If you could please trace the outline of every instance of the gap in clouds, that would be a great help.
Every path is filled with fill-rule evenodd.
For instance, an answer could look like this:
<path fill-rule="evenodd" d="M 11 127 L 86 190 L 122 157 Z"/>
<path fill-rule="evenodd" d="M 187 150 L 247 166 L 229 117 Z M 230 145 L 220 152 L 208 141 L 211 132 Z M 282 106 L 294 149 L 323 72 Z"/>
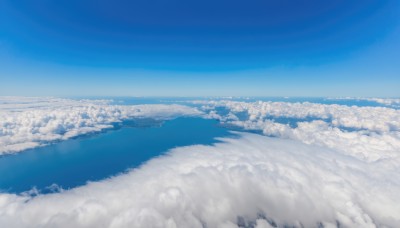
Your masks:
<path fill-rule="evenodd" d="M 20 193 L 35 189 L 42 193 L 51 193 L 54 189 L 48 187 L 55 185 L 63 189 L 68 189 L 83 185 L 89 181 L 96 181 L 116 175 L 130 169 L 135 168 L 150 159 L 161 155 L 166 151 L 172 148 L 197 144 L 205 144 L 209 145 L 218 142 L 217 138 L 233 136 L 226 128 L 219 127 L 217 121 L 198 118 L 180 118 L 169 120 L 163 123 L 159 121 L 151 119 L 130 120 L 119 123 L 117 128 L 100 134 L 82 136 L 42 147 L 31 149 L 12 156 L 0 157 L 0 189 L 7 192 Z"/>

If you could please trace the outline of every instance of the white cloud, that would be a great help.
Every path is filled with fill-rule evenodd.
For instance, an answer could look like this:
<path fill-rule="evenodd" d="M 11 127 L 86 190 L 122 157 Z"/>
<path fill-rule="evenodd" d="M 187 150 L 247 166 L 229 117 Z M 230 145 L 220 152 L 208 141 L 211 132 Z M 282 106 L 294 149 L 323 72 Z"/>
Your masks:
<path fill-rule="evenodd" d="M 268 116 L 277 117 L 284 117 L 299 118 L 314 117 L 326 119 L 332 119 L 332 124 L 336 126 L 363 129 L 380 132 L 394 131 L 400 131 L 400 110 L 383 107 L 362 107 L 339 105 L 334 104 L 332 105 L 320 104 L 305 102 L 301 103 L 279 102 L 264 102 L 260 101 L 256 102 L 243 102 L 224 100 L 219 101 L 194 101 L 195 104 L 204 104 L 206 109 L 212 109 L 216 107 L 225 107 L 229 109 L 233 112 L 240 112 L 244 111 L 248 112 L 250 120 L 258 119 L 262 119 Z"/>
<path fill-rule="evenodd" d="M 200 108 L 209 114 L 209 118 L 214 118 L 226 123 L 252 130 L 260 130 L 266 135 L 294 139 L 309 144 L 324 146 L 335 149 L 347 155 L 350 155 L 366 161 L 374 161 L 400 156 L 400 110 L 382 107 L 362 107 L 339 105 L 331 105 L 310 103 L 306 102 L 302 103 L 274 102 L 242 102 L 226 100 L 221 101 L 196 101 L 193 103 L 204 105 Z M 298 122 L 296 127 L 280 123 L 274 121 L 274 118 L 296 118 Z M 218 114 L 215 109 L 219 107 L 223 107 L 229 110 L 228 114 Z M 244 119 L 239 119 L 236 115 L 244 111 L 248 116 Z M 321 120 L 306 120 L 310 117 L 319 119 Z"/>
<path fill-rule="evenodd" d="M 326 99 L 333 100 L 351 100 L 362 101 L 366 101 L 375 102 L 379 104 L 395 108 L 400 108 L 400 99 L 398 98 L 366 98 L 344 97 L 340 97 L 338 98 L 328 98 Z"/>
<path fill-rule="evenodd" d="M 58 140 L 64 140 L 76 136 L 88 133 L 101 131 L 102 129 L 111 128 L 113 123 L 133 118 L 147 118 L 166 119 L 181 116 L 200 115 L 201 113 L 196 109 L 180 105 L 164 105 L 160 104 L 127 106 L 109 105 L 107 100 L 77 100 L 53 98 L 38 98 L 0 97 L 0 155 L 6 153 L 13 153 L 38 146 Z"/>
<path fill-rule="evenodd" d="M 400 223 L 400 187 L 399 158 L 372 163 L 367 163 L 354 158 L 342 155 L 335 151 L 294 141 L 267 137 L 248 133 L 241 133 L 239 138 L 228 138 L 213 146 L 190 146 L 173 149 L 169 154 L 152 160 L 142 167 L 116 177 L 59 193 L 30 197 L 2 193 L 0 197 L 0 223 L 5 227 L 204 227 L 235 227 L 246 224 L 256 227 L 270 227 L 273 223 L 280 227 L 287 225 L 315 227 L 322 223 L 325 227 L 336 227 L 337 222 L 343 227 L 398 227 Z"/>

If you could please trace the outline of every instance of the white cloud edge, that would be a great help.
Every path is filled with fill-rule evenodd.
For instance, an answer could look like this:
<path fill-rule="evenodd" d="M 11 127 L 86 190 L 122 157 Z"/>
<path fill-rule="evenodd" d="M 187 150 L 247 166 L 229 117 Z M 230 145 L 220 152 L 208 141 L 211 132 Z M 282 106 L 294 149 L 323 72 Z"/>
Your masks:
<path fill-rule="evenodd" d="M 38 98 L 0 97 L 0 154 L 15 153 L 31 148 L 44 145 L 60 140 L 64 140 L 84 134 L 98 132 L 104 129 L 111 128 L 113 123 L 120 122 L 128 119 L 137 118 L 151 118 L 165 120 L 180 116 L 197 116 L 203 113 L 195 108 L 174 104 L 156 104 L 134 105 L 127 106 L 119 105 L 109 105 L 110 100 L 77 100 L 54 98 Z"/>

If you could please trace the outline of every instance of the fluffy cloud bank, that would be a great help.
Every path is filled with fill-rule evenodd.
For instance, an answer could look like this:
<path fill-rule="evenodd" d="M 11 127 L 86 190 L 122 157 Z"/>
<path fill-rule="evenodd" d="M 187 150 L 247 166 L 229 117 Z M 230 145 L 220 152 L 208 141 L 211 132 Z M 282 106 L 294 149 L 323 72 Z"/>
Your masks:
<path fill-rule="evenodd" d="M 35 147 L 59 140 L 64 140 L 76 136 L 88 133 L 101 131 L 102 129 L 113 128 L 112 123 L 120 122 L 127 119 L 138 118 L 144 118 L 167 119 L 179 116 L 185 116 L 198 115 L 201 113 L 196 109 L 180 105 L 164 105 L 160 104 L 125 106 L 109 105 L 107 100 L 77 100 L 53 98 L 5 97 L 0 97 L 0 155 L 6 153 L 14 153 L 26 149 Z"/>
<path fill-rule="evenodd" d="M 399 158 L 372 163 L 363 162 L 355 158 L 343 155 L 333 150 L 305 144 L 291 140 L 273 138 L 242 132 L 238 138 L 228 138 L 213 146 L 204 146 L 198 145 L 173 149 L 168 155 L 154 159 L 138 169 L 132 170 L 125 174 L 99 182 L 90 183 L 85 186 L 63 192 L 33 197 L 8 194 L 0 194 L 0 223 L 5 227 L 239 227 L 293 227 L 400 227 L 400 187 Z"/>
<path fill-rule="evenodd" d="M 383 107 L 362 107 L 339 105 L 331 105 L 311 103 L 306 102 L 302 103 L 274 102 L 242 102 L 226 100 L 218 101 L 194 101 L 193 103 L 202 105 L 201 109 L 207 113 L 210 118 L 214 118 L 228 124 L 241 127 L 245 129 L 262 131 L 265 135 L 298 140 L 302 142 L 331 148 L 339 151 L 344 154 L 353 156 L 359 159 L 372 162 L 384 159 L 398 157 L 400 154 L 400 110 Z M 296 126 L 276 121 L 282 118 L 291 119 L 296 119 Z M 229 111 L 224 113 L 220 113 L 216 110 L 222 107 Z M 243 112 L 245 117 L 239 117 Z"/>

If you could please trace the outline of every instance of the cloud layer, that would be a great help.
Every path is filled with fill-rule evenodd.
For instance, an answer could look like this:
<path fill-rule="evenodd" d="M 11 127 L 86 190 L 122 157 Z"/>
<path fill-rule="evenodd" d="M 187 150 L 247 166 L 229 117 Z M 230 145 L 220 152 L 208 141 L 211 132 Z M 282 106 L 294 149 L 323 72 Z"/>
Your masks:
<path fill-rule="evenodd" d="M 213 101 L 195 101 L 202 112 L 190 107 L 177 105 L 149 105 L 121 106 L 109 105 L 107 100 L 90 101 L 49 98 L 0 98 L 0 147 L 3 153 L 20 150 L 110 127 L 112 123 L 131 118 L 147 117 L 165 119 L 183 115 L 200 115 L 204 117 L 218 119 L 224 123 L 245 129 L 257 130 L 271 137 L 249 133 L 236 133 L 237 137 L 220 139 L 221 143 L 213 145 L 196 145 L 172 149 L 168 154 L 151 160 L 140 167 L 102 181 L 89 183 L 84 186 L 51 194 L 39 195 L 28 193 L 20 195 L 0 192 L 0 227 L 189 227 L 340 227 L 400 227 L 400 221 L 400 135 L 400 110 L 381 107 L 362 107 L 306 103 Z"/>
<path fill-rule="evenodd" d="M 398 227 L 400 223 L 400 188 L 399 159 L 389 160 L 376 163 L 367 163 L 351 157 L 345 156 L 335 151 L 290 140 L 278 139 L 242 132 L 238 138 L 228 138 L 213 146 L 191 146 L 174 149 L 166 156 L 154 159 L 142 167 L 122 175 L 64 192 L 33 197 L 8 194 L 0 194 L 0 223 L 5 227 L 237 227 L 241 225 L 251 227 L 291 226 L 302 227 L 338 227 Z"/>
<path fill-rule="evenodd" d="M 400 99 L 398 98 L 360 98 L 346 97 L 343 97 L 339 98 L 326 98 L 329 100 L 347 100 L 351 101 L 352 100 L 361 101 L 365 101 L 374 102 L 378 104 L 394 108 L 400 108 Z"/>
<path fill-rule="evenodd" d="M 209 118 L 214 118 L 228 124 L 251 130 L 261 130 L 265 135 L 298 140 L 308 144 L 312 144 L 331 148 L 366 161 L 378 161 L 376 160 L 398 157 L 400 154 L 400 110 L 383 107 L 362 107 L 339 105 L 331 105 L 310 103 L 306 102 L 302 103 L 274 102 L 243 102 L 224 100 L 218 101 L 194 101 L 193 103 L 202 105 L 201 109 L 208 113 Z M 295 120 L 295 127 L 287 123 L 278 122 L 283 119 Z M 222 113 L 217 110 L 222 107 L 228 111 Z"/>
<path fill-rule="evenodd" d="M 59 140 L 64 140 L 76 136 L 93 132 L 98 132 L 104 129 L 113 127 L 112 123 L 120 122 L 127 119 L 136 118 L 144 118 L 167 119 L 179 116 L 189 116 L 202 114 L 198 110 L 186 106 L 178 105 L 166 105 L 158 104 L 126 106 L 108 105 L 108 100 L 77 100 L 53 98 L 35 98 L 1 97 L 0 102 L 0 154 L 19 152 L 26 149 L 35 147 Z"/>

